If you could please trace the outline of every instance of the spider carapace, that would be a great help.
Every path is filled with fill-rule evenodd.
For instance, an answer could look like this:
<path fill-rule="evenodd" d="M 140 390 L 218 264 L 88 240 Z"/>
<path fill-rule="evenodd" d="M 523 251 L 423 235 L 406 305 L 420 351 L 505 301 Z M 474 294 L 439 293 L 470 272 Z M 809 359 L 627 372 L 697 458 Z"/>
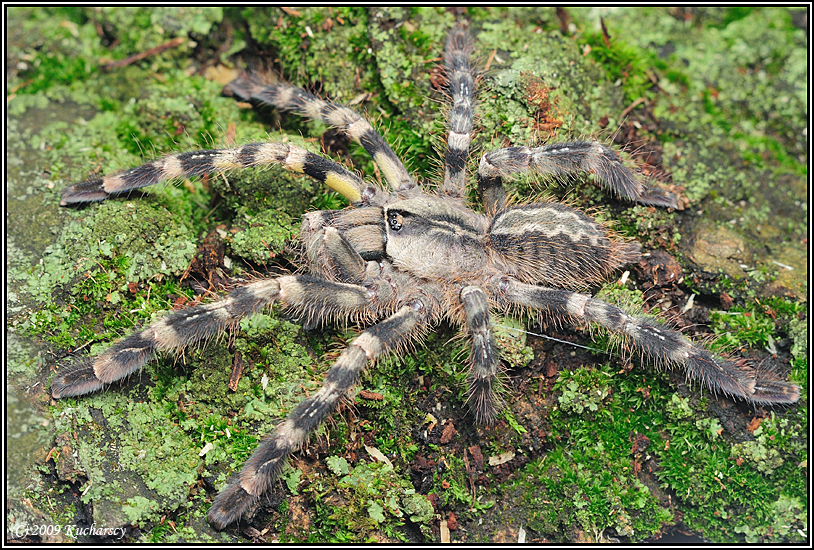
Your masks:
<path fill-rule="evenodd" d="M 574 207 L 556 202 L 516 205 L 507 201 L 502 180 L 515 174 L 532 172 L 557 178 L 580 172 L 592 173 L 600 184 L 629 201 L 664 207 L 677 207 L 673 193 L 641 183 L 613 150 L 596 141 L 576 141 L 535 147 L 508 147 L 483 154 L 476 174 L 484 214 L 468 207 L 465 167 L 472 135 L 476 77 L 469 61 L 474 42 L 460 25 L 449 33 L 444 58 L 449 100 L 447 146 L 443 183 L 431 190 L 419 184 L 373 127 L 351 109 L 322 100 L 303 90 L 286 85 L 265 85 L 245 76 L 228 85 L 233 95 L 257 105 L 269 105 L 331 124 L 365 147 L 381 171 L 387 187 L 367 182 L 333 161 L 292 145 L 272 142 L 252 143 L 233 149 L 206 150 L 172 155 L 120 173 L 72 185 L 63 191 L 62 204 L 95 201 L 163 181 L 274 163 L 321 181 L 347 197 L 352 204 L 344 210 L 306 213 L 300 234 L 309 273 L 258 280 L 237 288 L 221 300 L 177 311 L 114 344 L 102 354 L 59 369 L 50 386 L 55 399 L 95 391 L 139 369 L 158 352 L 179 351 L 235 327 L 241 319 L 280 303 L 312 324 L 343 320 L 369 325 L 348 346 L 327 373 L 321 390 L 303 400 L 271 434 L 265 437 L 242 469 L 214 500 L 207 518 L 219 530 L 243 517 L 278 476 L 289 454 L 301 446 L 354 384 L 362 369 L 384 353 L 404 349 L 442 319 L 461 327 L 470 343 L 470 402 L 477 422 L 490 422 L 501 405 L 495 386 L 501 360 L 492 328 L 492 313 L 541 312 L 547 319 L 595 324 L 617 333 L 652 362 L 681 370 L 713 391 L 759 403 L 787 403 L 797 401 L 800 389 L 770 372 L 761 371 L 744 362 L 717 356 L 653 319 L 634 315 L 582 292 L 590 285 L 601 282 L 619 267 L 640 259 L 639 245 L 616 237 L 607 228 Z"/>

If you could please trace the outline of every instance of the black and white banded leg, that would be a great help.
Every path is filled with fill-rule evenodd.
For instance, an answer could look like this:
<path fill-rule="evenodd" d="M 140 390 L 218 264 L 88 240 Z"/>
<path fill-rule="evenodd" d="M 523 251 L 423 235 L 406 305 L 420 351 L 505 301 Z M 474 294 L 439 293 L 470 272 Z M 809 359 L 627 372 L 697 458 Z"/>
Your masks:
<path fill-rule="evenodd" d="M 723 358 L 693 344 L 679 333 L 664 326 L 652 319 L 628 314 L 619 308 L 587 295 L 566 290 L 531 285 L 504 278 L 497 284 L 500 297 L 510 304 L 520 305 L 536 309 L 555 318 L 571 318 L 590 323 L 595 323 L 615 333 L 625 335 L 639 350 L 659 363 L 683 369 L 689 378 L 700 382 L 715 393 L 719 392 L 757 403 L 794 403 L 799 397 L 799 388 L 776 377 L 772 372 L 752 368 L 743 361 L 733 361 Z"/>
<path fill-rule="evenodd" d="M 470 356 L 469 397 L 476 419 L 479 423 L 491 423 L 501 403 L 496 390 L 497 376 L 500 364 L 500 359 L 497 344 L 492 331 L 488 299 L 483 291 L 479 287 L 469 286 L 463 289 L 460 295 L 466 315 L 467 331 L 470 341 Z"/>
<path fill-rule="evenodd" d="M 60 369 L 51 383 L 52 397 L 57 398 L 81 395 L 101 389 L 105 385 L 121 379 L 141 368 L 159 351 L 180 351 L 190 345 L 209 340 L 228 329 L 237 325 L 241 319 L 260 312 L 278 301 L 308 318 L 309 322 L 323 319 L 342 318 L 375 318 L 376 314 L 368 289 L 362 286 L 326 281 L 308 276 L 286 276 L 275 279 L 260 280 L 238 288 L 219 301 L 177 311 L 138 332 L 117 342 L 101 355 Z"/>
<path fill-rule="evenodd" d="M 470 65 L 470 58 L 473 48 L 472 39 L 463 28 L 459 27 L 450 32 L 447 42 L 444 57 L 449 92 L 452 102 L 448 115 L 449 127 L 443 187 L 444 193 L 458 197 L 466 196 L 466 163 L 469 153 L 473 123 L 473 117 L 475 82 Z"/>
<path fill-rule="evenodd" d="M 596 141 L 589 142 L 568 142 L 549 145 L 537 148 L 521 147 L 510 147 L 496 150 L 485 154 L 481 159 L 478 171 L 478 186 L 488 211 L 492 213 L 501 209 L 505 203 L 505 192 L 502 188 L 503 178 L 520 173 L 533 172 L 546 176 L 561 178 L 581 172 L 594 174 L 601 185 L 622 197 L 644 204 L 677 208 L 677 198 L 674 194 L 659 188 L 648 186 L 638 181 L 632 171 L 624 165 L 620 157 L 611 149 Z"/>
<path fill-rule="evenodd" d="M 334 409 L 339 399 L 348 392 L 365 366 L 384 353 L 405 346 L 425 329 L 428 313 L 424 304 L 419 299 L 405 304 L 392 316 L 361 333 L 342 354 L 326 375 L 324 384 L 318 392 L 302 401 L 276 429 L 273 433 L 264 439 L 242 469 L 218 495 L 208 513 L 208 519 L 215 528 L 222 529 L 241 518 L 270 487 L 279 474 L 289 454 L 305 443 L 308 437 Z"/>
<path fill-rule="evenodd" d="M 308 175 L 332 188 L 354 202 L 373 199 L 378 189 L 364 183 L 362 179 L 335 162 L 296 146 L 282 143 L 268 142 L 248 143 L 236 149 L 225 149 L 203 150 L 171 155 L 122 172 L 75 184 L 63 189 L 61 204 L 101 201 L 111 196 L 124 193 L 173 179 L 192 177 L 256 166 L 280 165 L 287 170 Z"/>
<path fill-rule="evenodd" d="M 393 190 L 403 191 L 415 187 L 416 183 L 389 145 L 367 120 L 350 108 L 319 99 L 305 90 L 285 84 L 263 85 L 244 77 L 231 82 L 227 87 L 235 96 L 256 105 L 270 105 L 282 110 L 293 111 L 299 114 L 336 127 L 362 146 L 372 157 Z"/>

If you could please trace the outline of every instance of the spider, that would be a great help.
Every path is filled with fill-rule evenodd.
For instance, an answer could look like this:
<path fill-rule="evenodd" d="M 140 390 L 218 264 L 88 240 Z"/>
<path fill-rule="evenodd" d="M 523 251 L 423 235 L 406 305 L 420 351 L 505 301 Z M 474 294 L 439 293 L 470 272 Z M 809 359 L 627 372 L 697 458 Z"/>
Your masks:
<path fill-rule="evenodd" d="M 89 394 L 142 368 L 157 352 L 181 350 L 236 327 L 241 319 L 262 311 L 277 302 L 315 326 L 337 320 L 370 325 L 351 342 L 327 373 L 320 391 L 303 400 L 271 434 L 265 437 L 242 469 L 216 497 L 208 513 L 209 522 L 219 530 L 241 519 L 273 484 L 289 455 L 304 443 L 354 384 L 363 368 L 386 353 L 403 350 L 442 320 L 461 327 L 469 343 L 469 399 L 476 421 L 489 424 L 502 404 L 497 387 L 501 356 L 493 333 L 492 313 L 536 312 L 556 322 L 592 323 L 617 334 L 657 364 L 683 369 L 687 376 L 714 391 L 757 403 L 790 403 L 799 399 L 799 388 L 768 372 L 711 353 L 654 319 L 633 315 L 584 293 L 588 286 L 601 282 L 617 268 L 640 259 L 639 243 L 624 240 L 578 209 L 558 202 L 515 204 L 508 200 L 502 182 L 511 175 L 531 172 L 558 178 L 581 172 L 592 173 L 601 185 L 626 199 L 660 207 L 677 207 L 675 194 L 641 183 L 613 150 L 596 141 L 573 141 L 534 147 L 506 147 L 482 155 L 477 172 L 477 187 L 485 212 L 476 212 L 468 206 L 465 168 L 472 136 L 476 75 L 469 62 L 474 42 L 461 25 L 448 35 L 444 57 L 447 90 L 450 100 L 443 183 L 432 190 L 418 183 L 370 123 L 349 108 L 324 101 L 303 90 L 285 84 L 265 85 L 250 77 L 240 77 L 227 88 L 240 99 L 297 113 L 333 125 L 364 147 L 382 172 L 387 188 L 366 181 L 331 160 L 289 144 L 272 142 L 250 143 L 234 149 L 203 150 L 172 155 L 116 174 L 71 185 L 62 192 L 61 205 L 101 200 L 164 181 L 246 167 L 278 164 L 290 171 L 306 174 L 346 196 L 352 204 L 343 210 L 309 212 L 304 217 L 300 233 L 307 273 L 256 280 L 237 288 L 222 299 L 175 312 L 118 342 L 101 355 L 60 369 L 50 385 L 54 398 Z"/>

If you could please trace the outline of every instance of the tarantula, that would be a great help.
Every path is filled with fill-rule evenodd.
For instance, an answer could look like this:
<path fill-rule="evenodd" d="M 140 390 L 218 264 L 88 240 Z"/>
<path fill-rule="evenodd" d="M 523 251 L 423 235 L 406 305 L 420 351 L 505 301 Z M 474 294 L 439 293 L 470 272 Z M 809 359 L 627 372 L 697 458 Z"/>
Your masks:
<path fill-rule="evenodd" d="M 61 204 L 95 201 L 167 180 L 208 174 L 244 167 L 275 164 L 323 182 L 349 199 L 352 205 L 343 210 L 306 213 L 300 236 L 309 273 L 257 280 L 238 288 L 219 301 L 180 310 L 119 341 L 101 355 L 59 370 L 50 387 L 55 399 L 95 391 L 143 367 L 157 351 L 178 351 L 235 327 L 241 319 L 279 302 L 314 325 L 337 319 L 372 324 L 352 341 L 327 373 L 321 390 L 302 401 L 259 447 L 212 504 L 207 519 L 219 530 L 243 517 L 278 476 L 289 453 L 301 446 L 354 384 L 362 369 L 386 352 L 403 349 L 443 319 L 463 328 L 470 345 L 469 396 L 477 422 L 491 422 L 501 402 L 495 388 L 501 358 L 492 329 L 492 312 L 536 311 L 553 320 L 593 323 L 617 333 L 657 363 L 680 368 L 712 390 L 759 403 L 788 403 L 798 400 L 799 388 L 770 374 L 715 355 L 653 319 L 637 316 L 578 291 L 603 280 L 617 268 L 640 259 L 639 245 L 616 237 L 606 228 L 576 208 L 556 202 L 515 205 L 507 200 L 502 181 L 513 174 L 533 172 L 554 177 L 589 172 L 605 187 L 627 199 L 660 207 L 677 207 L 675 194 L 639 182 L 614 151 L 596 141 L 576 141 L 535 147 L 506 147 L 482 155 L 477 173 L 477 185 L 486 213 L 477 213 L 468 207 L 465 167 L 471 141 L 476 76 L 469 62 L 474 43 L 462 27 L 454 28 L 447 39 L 444 60 L 450 106 L 443 184 L 436 190 L 423 189 L 370 124 L 353 110 L 319 99 L 308 92 L 284 84 L 265 85 L 243 76 L 228 86 L 233 94 L 256 105 L 270 105 L 332 124 L 364 147 L 378 166 L 389 188 L 367 182 L 337 163 L 292 145 L 270 142 L 252 143 L 233 149 L 203 150 L 172 155 L 120 173 L 78 183 L 63 190 Z"/>

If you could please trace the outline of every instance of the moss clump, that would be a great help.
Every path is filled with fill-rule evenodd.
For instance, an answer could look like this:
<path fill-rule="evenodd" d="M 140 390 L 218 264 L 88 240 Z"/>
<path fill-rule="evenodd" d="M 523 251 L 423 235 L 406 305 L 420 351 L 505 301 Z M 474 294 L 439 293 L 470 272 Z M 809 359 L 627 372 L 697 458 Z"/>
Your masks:
<path fill-rule="evenodd" d="M 129 393 L 121 390 L 83 399 L 81 409 L 73 406 L 74 400 L 61 401 L 57 433 L 65 433 L 64 442 L 78 441 L 63 449 L 62 459 L 71 463 L 60 470 L 86 479 L 83 503 L 93 502 L 94 519 L 105 525 L 115 526 L 152 523 L 168 512 L 185 514 L 186 504 L 202 470 L 217 463 L 217 484 L 222 485 L 229 473 L 221 468 L 238 466 L 252 453 L 257 441 L 256 433 L 268 433 L 278 418 L 300 399 L 304 386 L 313 392 L 319 385 L 307 382 L 312 360 L 306 349 L 295 343 L 300 327 L 265 315 L 258 315 L 243 323 L 245 338 L 234 343 L 250 366 L 244 372 L 234 393 L 228 390 L 231 365 L 230 354 L 220 345 L 193 353 L 190 359 L 208 365 L 207 369 L 180 376 L 169 360 L 146 366 L 148 388 L 138 385 Z M 229 410 L 241 411 L 235 418 L 229 419 Z"/>
<path fill-rule="evenodd" d="M 186 269 L 196 250 L 188 227 L 166 210 L 146 201 L 119 203 L 106 203 L 79 222 L 66 225 L 57 242 L 46 249 L 41 264 L 32 270 L 23 289 L 27 296 L 43 304 L 21 326 L 29 333 L 44 333 L 53 343 L 66 347 L 77 347 L 77 339 L 93 338 L 97 322 L 108 331 L 107 337 L 116 336 L 157 311 L 168 307 L 170 297 L 182 295 L 175 283 L 162 282 L 169 276 L 177 276 Z M 124 317 L 118 309 L 123 302 L 132 306 Z"/>
<path fill-rule="evenodd" d="M 416 495 L 412 483 L 398 475 L 391 466 L 379 462 L 358 465 L 341 477 L 336 474 L 327 478 L 322 476 L 308 479 L 309 491 L 318 493 L 320 497 L 316 504 L 316 511 L 321 524 L 319 529 L 308 536 L 307 540 L 339 542 L 350 542 L 407 540 L 401 529 L 406 518 L 420 526 L 434 519 L 433 507 L 423 495 Z"/>

